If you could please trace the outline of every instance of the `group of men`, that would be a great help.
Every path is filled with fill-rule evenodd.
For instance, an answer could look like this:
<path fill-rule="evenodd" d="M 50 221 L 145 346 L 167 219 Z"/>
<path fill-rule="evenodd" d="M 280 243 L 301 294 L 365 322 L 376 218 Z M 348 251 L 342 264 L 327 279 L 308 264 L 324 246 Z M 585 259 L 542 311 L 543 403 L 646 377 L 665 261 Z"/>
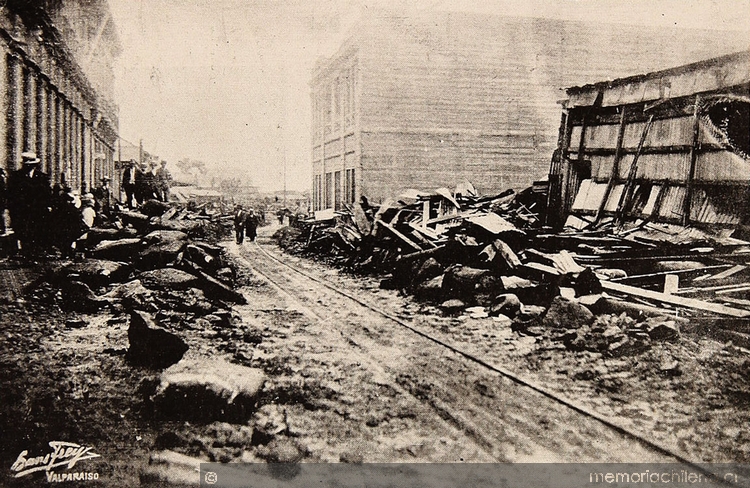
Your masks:
<path fill-rule="evenodd" d="M 151 161 L 150 164 L 143 162 L 139 166 L 135 160 L 131 160 L 127 165 L 122 176 L 122 186 L 126 196 L 126 203 L 130 209 L 150 199 L 154 199 L 165 202 L 169 200 L 169 190 L 171 185 L 172 179 L 170 172 L 166 168 L 167 162 L 162 160 L 160 164 L 155 161 Z"/>
<path fill-rule="evenodd" d="M 252 209 L 245 210 L 242 205 L 235 205 L 234 216 L 234 225 L 237 244 L 243 244 L 245 235 L 252 241 L 254 241 L 257 235 L 257 229 L 259 222 L 258 218 Z"/>
<path fill-rule="evenodd" d="M 1 229 L 5 235 L 5 209 L 7 208 L 12 226 L 23 253 L 28 256 L 34 256 L 56 247 L 65 255 L 70 253 L 74 242 L 89 228 L 93 226 L 98 215 L 108 215 L 112 203 L 108 177 L 102 178 L 101 185 L 91 193 L 85 192 L 80 198 L 67 184 L 64 178 L 51 189 L 49 176 L 40 169 L 40 161 L 33 152 L 24 152 L 21 156 L 21 168 L 6 175 L 4 171 L 0 171 L 0 217 Z"/>

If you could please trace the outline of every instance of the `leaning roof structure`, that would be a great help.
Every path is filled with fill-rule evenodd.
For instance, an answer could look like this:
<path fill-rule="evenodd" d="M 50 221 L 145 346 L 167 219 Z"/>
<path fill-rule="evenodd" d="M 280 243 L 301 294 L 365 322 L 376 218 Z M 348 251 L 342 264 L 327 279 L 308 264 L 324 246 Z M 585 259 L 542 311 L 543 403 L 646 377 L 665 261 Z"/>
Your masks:
<path fill-rule="evenodd" d="M 566 91 L 568 98 L 562 102 L 564 110 L 558 149 L 550 169 L 550 209 L 559 209 L 556 220 L 559 225 L 569 213 L 594 225 L 609 217 L 620 221 L 642 219 L 687 225 L 730 226 L 746 224 L 750 218 L 748 207 L 750 190 L 750 50 L 731 54 L 665 70 L 570 88 Z"/>

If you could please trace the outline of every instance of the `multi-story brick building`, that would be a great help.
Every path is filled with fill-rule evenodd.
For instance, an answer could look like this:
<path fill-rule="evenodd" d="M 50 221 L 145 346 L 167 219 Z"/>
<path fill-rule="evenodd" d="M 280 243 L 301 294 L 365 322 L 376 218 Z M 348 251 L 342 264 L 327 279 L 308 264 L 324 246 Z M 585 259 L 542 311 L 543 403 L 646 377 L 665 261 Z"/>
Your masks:
<path fill-rule="evenodd" d="M 34 151 L 42 161 L 42 169 L 50 175 L 52 182 L 59 182 L 63 174 L 73 188 L 80 189 L 84 184 L 90 188 L 96 185 L 102 176 L 114 176 L 114 158 L 118 129 L 117 108 L 113 102 L 114 86 L 114 61 L 121 48 L 106 0 L 8 0 L 0 11 L 0 77 L 4 86 L 0 91 L 0 112 L 8 115 L 0 118 L 0 164 L 11 171 L 18 164 L 22 151 Z"/>
<path fill-rule="evenodd" d="M 539 19 L 433 12 L 409 16 L 374 16 L 360 23 L 334 56 L 317 62 L 312 81 L 312 134 L 313 208 L 319 210 L 357 201 L 362 194 L 377 203 L 407 188 L 430 189 L 469 180 L 483 193 L 523 187 L 546 175 L 558 135 L 560 88 L 593 79 L 608 78 L 657 69 L 745 48 L 746 40 L 720 32 L 637 27 Z"/>

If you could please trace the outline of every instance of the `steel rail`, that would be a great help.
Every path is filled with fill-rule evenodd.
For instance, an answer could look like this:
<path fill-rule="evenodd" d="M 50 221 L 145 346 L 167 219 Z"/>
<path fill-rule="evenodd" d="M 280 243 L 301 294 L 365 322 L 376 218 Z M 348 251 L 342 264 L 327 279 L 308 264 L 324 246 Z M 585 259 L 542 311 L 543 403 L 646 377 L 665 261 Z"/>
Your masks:
<path fill-rule="evenodd" d="M 256 248 L 270 259 L 303 276 L 375 312 L 418 335 L 463 357 L 518 384 L 528 388 L 584 416 L 597 421 L 611 429 L 642 444 L 660 454 L 673 458 L 683 464 L 723 484 L 732 484 L 702 466 L 699 462 L 689 459 L 686 454 L 679 453 L 653 440 L 649 439 L 644 435 L 619 424 L 614 420 L 593 411 L 578 402 L 552 391 L 529 379 L 524 378 L 509 370 L 492 364 L 472 354 L 418 329 L 414 326 L 382 309 L 376 306 L 366 302 L 351 294 L 279 259 L 264 249 L 255 241 Z"/>

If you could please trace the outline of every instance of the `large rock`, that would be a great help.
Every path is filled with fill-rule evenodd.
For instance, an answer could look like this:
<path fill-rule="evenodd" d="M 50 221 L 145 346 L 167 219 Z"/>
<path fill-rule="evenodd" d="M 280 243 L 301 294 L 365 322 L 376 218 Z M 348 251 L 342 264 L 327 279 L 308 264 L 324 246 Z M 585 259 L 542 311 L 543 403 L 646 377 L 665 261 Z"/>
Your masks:
<path fill-rule="evenodd" d="M 472 268 L 467 266 L 455 265 L 446 269 L 443 281 L 443 291 L 446 296 L 463 299 L 469 301 L 473 301 L 476 291 L 477 285 L 483 277 L 489 274 L 488 270 Z"/>
<path fill-rule="evenodd" d="M 679 327 L 675 321 L 671 320 L 666 320 L 655 317 L 646 320 L 645 324 L 648 335 L 653 341 L 677 341 L 680 337 L 680 332 Z"/>
<path fill-rule="evenodd" d="M 159 217 L 168 211 L 171 206 L 167 203 L 152 199 L 145 202 L 141 205 L 140 209 L 141 213 L 150 217 Z"/>
<path fill-rule="evenodd" d="M 126 358 L 131 364 L 158 369 L 162 369 L 177 363 L 188 349 L 184 341 L 176 335 L 157 326 L 151 318 L 148 313 L 140 311 L 132 311 L 128 336 L 130 346 Z"/>
<path fill-rule="evenodd" d="M 243 424 L 253 414 L 258 394 L 265 381 L 265 374 L 260 370 L 230 363 L 220 359 L 196 359 L 182 361 L 164 371 L 161 376 L 159 385 L 153 397 L 153 401 L 158 413 L 164 417 L 204 422 L 218 420 Z"/>
<path fill-rule="evenodd" d="M 129 308 L 142 308 L 152 300 L 153 292 L 144 287 L 140 280 L 133 280 L 117 286 L 109 292 L 102 296 L 104 298 L 121 300 L 123 305 Z"/>
<path fill-rule="evenodd" d="M 134 257 L 142 248 L 142 241 L 138 238 L 126 238 L 112 241 L 108 240 L 104 240 L 94 247 L 91 251 L 91 256 L 101 259 L 105 259 L 124 262 L 128 262 L 132 261 Z"/>
<path fill-rule="evenodd" d="M 430 257 L 422 263 L 419 266 L 413 278 L 413 283 L 417 284 L 417 285 L 442 275 L 444 267 L 434 258 Z"/>
<path fill-rule="evenodd" d="M 153 452 L 150 456 L 148 464 L 142 468 L 140 475 L 140 482 L 141 486 L 166 487 L 200 486 L 201 482 L 200 475 L 200 470 L 201 464 L 208 461 L 195 458 L 170 450 Z"/>
<path fill-rule="evenodd" d="M 138 277 L 146 288 L 161 290 L 185 290 L 193 287 L 197 287 L 199 280 L 194 275 L 178 269 L 172 268 L 161 268 L 140 273 Z"/>
<path fill-rule="evenodd" d="M 555 297 L 542 322 L 544 327 L 558 329 L 576 329 L 584 325 L 590 325 L 594 320 L 594 315 L 584 306 L 577 302 L 566 299 L 562 297 Z"/>
<path fill-rule="evenodd" d="M 152 232 L 144 237 L 143 241 L 146 246 L 138 255 L 137 260 L 137 265 L 142 269 L 151 269 L 162 268 L 175 261 L 180 252 L 182 252 L 187 243 L 187 234 L 181 231 L 162 230 Z"/>
<path fill-rule="evenodd" d="M 440 275 L 429 280 L 418 284 L 414 289 L 414 296 L 419 299 L 428 301 L 437 302 L 441 301 L 443 298 L 443 291 L 442 287 L 443 281 L 443 275 Z"/>
<path fill-rule="evenodd" d="M 516 295 L 512 294 L 502 294 L 495 297 L 494 302 L 490 308 L 490 315 L 495 316 L 504 315 L 512 319 L 520 312 L 522 304 Z"/>
<path fill-rule="evenodd" d="M 446 314 L 451 315 L 457 315 L 463 311 L 466 307 L 466 304 L 462 301 L 458 299 L 450 299 L 441 303 L 440 307 Z"/>
<path fill-rule="evenodd" d="M 73 263 L 68 265 L 59 270 L 59 276 L 67 278 L 74 279 L 93 287 L 98 287 L 127 279 L 131 269 L 129 264 L 109 260 L 93 259 L 87 259 L 81 262 Z"/>
<path fill-rule="evenodd" d="M 89 287 L 84 283 L 77 281 L 71 281 L 61 288 L 62 298 L 61 308 L 66 311 L 71 311 L 87 313 L 92 313 L 97 311 L 108 304 L 108 300 L 97 297 Z"/>

